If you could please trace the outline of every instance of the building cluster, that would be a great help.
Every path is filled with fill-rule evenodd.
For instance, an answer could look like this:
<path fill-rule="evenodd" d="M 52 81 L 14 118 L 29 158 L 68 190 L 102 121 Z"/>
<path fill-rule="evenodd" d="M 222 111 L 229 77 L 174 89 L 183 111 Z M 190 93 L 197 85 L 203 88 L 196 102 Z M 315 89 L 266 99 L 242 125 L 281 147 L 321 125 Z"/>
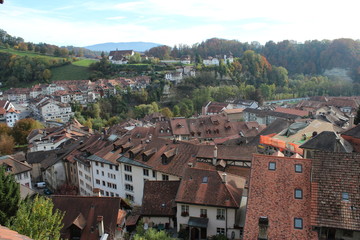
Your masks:
<path fill-rule="evenodd" d="M 355 240 L 360 238 L 360 174 L 360 125 L 354 127 L 351 116 L 358 107 L 349 105 L 354 99 L 339 100 L 333 98 L 310 109 L 312 98 L 291 107 L 270 106 L 264 109 L 248 108 L 236 113 L 231 112 L 239 105 L 256 106 L 255 102 L 243 101 L 230 104 L 210 103 L 204 107 L 205 114 L 197 118 L 167 118 L 157 112 L 140 120 L 133 120 L 112 127 L 102 134 L 94 133 L 74 120 L 64 126 L 35 130 L 28 136 L 29 148 L 26 155 L 4 156 L 0 161 L 9 172 L 13 172 L 19 182 L 31 188 L 35 182 L 46 182 L 47 187 L 57 194 L 65 194 L 71 185 L 77 196 L 53 195 L 54 206 L 66 212 L 61 232 L 64 239 L 123 239 L 125 233 L 133 231 L 141 219 L 144 229 L 154 228 L 194 239 L 204 239 L 221 233 L 230 239 L 339 239 Z"/>
<path fill-rule="evenodd" d="M 139 76 L 128 78 L 121 77 L 114 79 L 102 79 L 92 82 L 90 80 L 56 81 L 51 84 L 38 84 L 30 88 L 12 88 L 5 91 L 1 97 L 0 104 L 0 121 L 5 121 L 11 128 L 20 117 L 20 112 L 10 102 L 14 102 L 25 105 L 31 110 L 31 116 L 43 121 L 51 121 L 68 122 L 74 114 L 71 108 L 70 103 L 76 102 L 84 105 L 95 102 L 99 99 L 109 97 L 115 95 L 121 91 L 145 89 L 150 83 L 151 79 L 147 76 Z"/>

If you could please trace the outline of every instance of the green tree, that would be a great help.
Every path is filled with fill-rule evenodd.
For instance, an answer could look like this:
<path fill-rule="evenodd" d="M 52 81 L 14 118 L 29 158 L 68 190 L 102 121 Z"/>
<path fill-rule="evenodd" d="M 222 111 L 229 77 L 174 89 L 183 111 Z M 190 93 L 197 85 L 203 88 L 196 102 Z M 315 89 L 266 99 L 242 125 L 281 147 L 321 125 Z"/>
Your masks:
<path fill-rule="evenodd" d="M 0 123 L 0 135 L 1 135 L 5 134 L 10 135 L 11 131 L 11 128 L 9 126 L 8 127 L 6 123 Z"/>
<path fill-rule="evenodd" d="M 175 105 L 173 108 L 173 116 L 176 117 L 180 116 L 180 109 L 178 105 Z"/>
<path fill-rule="evenodd" d="M 0 135 L 0 155 L 8 155 L 13 153 L 13 151 L 15 144 L 14 139 L 13 137 L 6 134 L 2 134 L 4 135 Z"/>
<path fill-rule="evenodd" d="M 134 240 L 171 240 L 174 239 L 170 237 L 166 232 L 162 230 L 163 231 L 158 231 L 153 228 L 151 228 L 146 231 L 146 232 L 141 235 L 140 234 L 136 234 L 134 237 Z"/>
<path fill-rule="evenodd" d="M 18 121 L 15 124 L 12 131 L 12 135 L 14 138 L 16 143 L 22 145 L 27 143 L 27 137 L 32 130 L 37 129 L 43 128 L 43 125 L 39 122 L 33 119 L 29 118 L 25 118 Z"/>
<path fill-rule="evenodd" d="M 49 69 L 45 69 L 42 74 L 43 75 L 43 79 L 46 81 L 48 81 L 51 77 L 52 75 L 50 70 Z"/>
<path fill-rule="evenodd" d="M 5 172 L 5 168 L 1 166 L 0 169 L 0 225 L 3 225 L 8 224 L 15 215 L 19 207 L 20 199 L 20 185 L 16 182 L 14 177 L 12 174 L 8 174 Z"/>
<path fill-rule="evenodd" d="M 174 116 L 171 110 L 167 107 L 163 108 L 159 111 L 162 113 L 162 114 L 168 118 L 170 118 Z"/>
<path fill-rule="evenodd" d="M 57 210 L 53 210 L 54 206 L 51 200 L 43 197 L 36 196 L 34 200 L 28 199 L 22 202 L 18 210 L 14 219 L 13 223 L 9 225 L 9 228 L 20 233 L 36 240 L 53 240 L 60 239 L 60 231 L 63 226 L 62 221 L 64 214 Z"/>

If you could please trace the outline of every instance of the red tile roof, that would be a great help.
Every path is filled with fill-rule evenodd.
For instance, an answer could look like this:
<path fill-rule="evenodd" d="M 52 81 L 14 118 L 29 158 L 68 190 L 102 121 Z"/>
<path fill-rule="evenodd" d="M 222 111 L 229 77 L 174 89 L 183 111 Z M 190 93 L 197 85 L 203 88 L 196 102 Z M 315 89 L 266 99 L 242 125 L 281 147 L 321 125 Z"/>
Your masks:
<path fill-rule="evenodd" d="M 337 228 L 360 231 L 360 191 L 359 193 L 360 185 L 359 177 L 360 169 L 360 155 L 357 153 L 345 153 L 319 152 L 315 154 L 313 162 L 312 182 L 311 189 L 313 194 L 311 203 L 312 213 L 311 217 L 312 225 L 322 227 Z M 348 194 L 348 200 L 343 200 L 342 197 L 343 192 Z"/>
<path fill-rule="evenodd" d="M 244 239 L 251 240 L 258 239 L 259 229 L 259 221 L 260 217 L 267 217 L 268 221 L 268 239 L 317 239 L 317 234 L 312 231 L 310 218 L 311 212 L 310 204 L 311 200 L 311 189 L 310 185 L 311 169 L 311 160 L 307 159 L 301 159 L 289 158 L 265 155 L 254 155 L 252 162 L 246 219 L 244 234 Z M 303 229 L 294 229 L 294 218 L 303 218 Z M 294 195 L 295 189 L 302 189 L 303 199 L 295 199 Z M 302 164 L 302 173 L 295 173 L 295 164 Z M 270 162 L 276 163 L 276 170 L 270 170 L 268 168 Z"/>
<path fill-rule="evenodd" d="M 175 200 L 176 195 L 179 187 L 180 181 L 146 181 L 144 185 L 144 189 L 141 216 L 174 216 L 175 218 L 176 213 L 174 207 L 176 207 Z"/>
<path fill-rule="evenodd" d="M 180 184 L 176 198 L 176 202 L 183 203 L 213 206 L 235 208 L 239 208 L 243 189 L 245 185 L 246 179 L 241 177 L 229 174 L 226 176 L 227 182 L 223 182 L 222 172 L 192 168 L 187 168 Z"/>
<path fill-rule="evenodd" d="M 307 116 L 309 115 L 309 111 L 298 110 L 296 109 L 290 108 L 276 107 L 274 111 L 277 112 L 285 113 L 295 115 L 302 117 Z"/>
<path fill-rule="evenodd" d="M 61 230 L 61 237 L 66 238 L 70 237 L 70 227 L 74 224 L 78 223 L 83 227 L 80 240 L 99 240 L 99 234 L 97 224 L 97 216 L 102 216 L 103 217 L 105 233 L 109 233 L 110 239 L 114 239 L 111 234 L 115 232 L 118 216 L 118 210 L 125 208 L 129 209 L 129 207 L 121 198 L 115 197 L 93 197 L 71 196 L 52 196 L 52 200 L 54 204 L 54 208 L 66 213 L 63 220 L 64 227 Z M 78 218 L 82 215 L 81 219 Z"/>

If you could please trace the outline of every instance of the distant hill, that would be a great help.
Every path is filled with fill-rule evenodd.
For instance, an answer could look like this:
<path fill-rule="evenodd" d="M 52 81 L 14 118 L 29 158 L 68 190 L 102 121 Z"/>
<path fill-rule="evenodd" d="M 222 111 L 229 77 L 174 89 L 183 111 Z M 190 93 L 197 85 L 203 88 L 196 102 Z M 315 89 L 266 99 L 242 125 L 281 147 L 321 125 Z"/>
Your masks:
<path fill-rule="evenodd" d="M 163 45 L 161 44 L 154 43 L 148 42 L 123 42 L 115 43 L 111 42 L 109 43 L 105 43 L 97 44 L 89 46 L 85 46 L 84 48 L 94 51 L 102 51 L 109 52 L 116 49 L 121 50 L 132 50 L 140 52 L 144 52 L 149 49 L 155 47 Z"/>

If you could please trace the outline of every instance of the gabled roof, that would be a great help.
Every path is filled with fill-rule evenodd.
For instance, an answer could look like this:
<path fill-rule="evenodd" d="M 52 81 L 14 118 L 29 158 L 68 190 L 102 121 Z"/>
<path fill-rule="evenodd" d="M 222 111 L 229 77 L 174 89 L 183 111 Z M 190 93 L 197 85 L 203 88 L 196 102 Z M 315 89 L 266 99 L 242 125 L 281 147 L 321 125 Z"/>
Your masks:
<path fill-rule="evenodd" d="M 115 197 L 95 197 L 73 196 L 52 196 L 52 200 L 54 204 L 54 208 L 66 213 L 62 222 L 64 226 L 61 230 L 61 238 L 68 238 L 70 233 L 69 228 L 74 225 L 81 229 L 82 228 L 81 240 L 99 240 L 99 235 L 97 221 L 98 215 L 103 217 L 105 233 L 113 233 L 115 230 L 118 217 L 118 210 L 124 208 L 130 208 L 121 198 Z"/>
<path fill-rule="evenodd" d="M 0 157 L 0 166 L 10 167 L 10 172 L 15 175 L 20 173 L 29 171 L 32 169 L 27 163 L 23 163 L 15 159 L 11 156 L 7 155 Z"/>
<path fill-rule="evenodd" d="M 222 172 L 219 172 L 211 170 L 206 170 L 194 168 L 187 168 L 181 181 L 176 198 L 176 202 L 200 205 L 234 208 L 239 208 L 242 196 L 242 192 L 245 185 L 246 179 L 238 176 L 227 174 L 227 182 L 223 183 Z"/>
<path fill-rule="evenodd" d="M 345 153 L 319 152 L 315 154 L 312 166 L 312 182 L 311 187 L 312 195 L 311 208 L 312 206 L 311 217 L 312 225 L 320 227 L 326 227 L 337 228 L 360 231 L 360 195 L 359 191 L 360 187 L 359 175 L 360 169 L 360 155 L 356 153 Z M 343 200 L 343 193 L 347 193 L 348 200 Z"/>
<path fill-rule="evenodd" d="M 352 152 L 352 148 L 350 144 L 343 139 L 334 132 L 328 131 L 323 131 L 310 139 L 299 147 L 306 149 L 312 149 L 320 151 L 337 152 Z"/>
<path fill-rule="evenodd" d="M 145 181 L 144 188 L 141 215 L 144 216 L 174 216 L 176 215 L 174 207 L 176 207 L 175 200 L 176 195 L 179 187 L 180 181 Z"/>

